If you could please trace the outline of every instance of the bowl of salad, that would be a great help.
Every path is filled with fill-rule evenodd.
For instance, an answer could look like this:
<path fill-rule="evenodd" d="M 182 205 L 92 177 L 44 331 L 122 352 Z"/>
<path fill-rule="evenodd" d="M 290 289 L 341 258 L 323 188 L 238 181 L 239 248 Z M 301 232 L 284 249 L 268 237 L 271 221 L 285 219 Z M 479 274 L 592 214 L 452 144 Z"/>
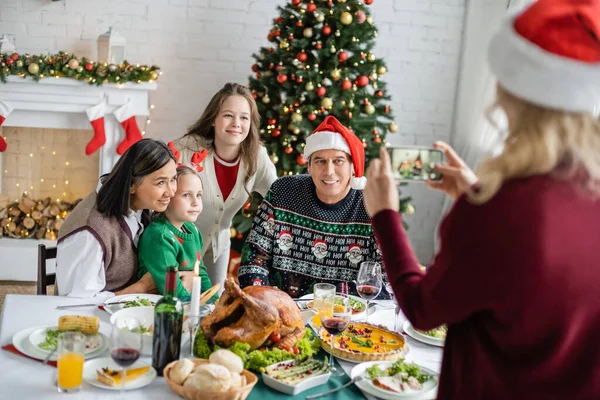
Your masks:
<path fill-rule="evenodd" d="M 148 306 L 137 307 L 125 308 L 112 314 L 110 318 L 111 325 L 115 323 L 116 319 L 121 318 L 135 318 L 140 322 L 140 326 L 139 330 L 142 335 L 142 355 L 152 355 L 152 346 L 154 322 L 154 307 Z"/>

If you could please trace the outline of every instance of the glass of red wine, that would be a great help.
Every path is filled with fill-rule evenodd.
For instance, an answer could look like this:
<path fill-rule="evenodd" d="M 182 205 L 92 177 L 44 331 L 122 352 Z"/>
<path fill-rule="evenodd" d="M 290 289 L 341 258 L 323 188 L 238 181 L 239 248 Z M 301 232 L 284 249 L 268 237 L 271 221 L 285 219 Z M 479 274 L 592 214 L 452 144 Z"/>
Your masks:
<path fill-rule="evenodd" d="M 370 301 L 378 296 L 382 288 L 382 283 L 383 285 L 381 266 L 379 263 L 370 261 L 361 263 L 356 282 L 357 284 L 357 291 L 361 298 L 365 299 L 367 302 L 365 322 L 368 322 L 369 306 Z"/>
<path fill-rule="evenodd" d="M 344 331 L 348 326 L 351 320 L 352 312 L 351 304 L 348 295 L 340 293 L 336 293 L 334 297 L 333 303 L 329 302 L 328 305 L 328 310 L 322 310 L 325 312 L 320 312 L 320 318 L 323 326 L 331 336 L 331 348 L 329 364 L 330 369 L 334 375 L 337 375 L 337 369 L 335 368 L 333 359 L 335 350 L 335 337 Z"/>
<path fill-rule="evenodd" d="M 112 326 L 111 335 L 111 357 L 115 363 L 119 365 L 122 369 L 122 378 L 120 392 L 123 398 L 126 376 L 126 368 L 134 364 L 140 356 L 142 348 L 142 325 L 138 319 L 131 317 L 122 317 L 116 319 Z"/>

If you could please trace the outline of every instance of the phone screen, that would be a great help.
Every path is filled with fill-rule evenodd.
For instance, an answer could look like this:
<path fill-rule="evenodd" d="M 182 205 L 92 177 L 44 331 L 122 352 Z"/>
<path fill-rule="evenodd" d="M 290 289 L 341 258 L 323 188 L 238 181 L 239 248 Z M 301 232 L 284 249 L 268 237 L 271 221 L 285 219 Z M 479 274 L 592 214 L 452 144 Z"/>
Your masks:
<path fill-rule="evenodd" d="M 433 168 L 435 163 L 441 163 L 443 160 L 443 151 L 431 148 L 401 147 L 389 148 L 391 156 L 392 169 L 394 174 L 394 178 L 403 181 L 415 181 L 438 180 L 442 180 L 442 175 Z"/>

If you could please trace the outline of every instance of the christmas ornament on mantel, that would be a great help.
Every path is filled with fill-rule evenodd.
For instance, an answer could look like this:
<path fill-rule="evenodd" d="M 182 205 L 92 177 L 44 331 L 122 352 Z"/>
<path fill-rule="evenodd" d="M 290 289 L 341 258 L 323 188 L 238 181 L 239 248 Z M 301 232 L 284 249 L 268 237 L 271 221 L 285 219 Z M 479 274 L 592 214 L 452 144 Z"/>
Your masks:
<path fill-rule="evenodd" d="M 32 238 L 39 239 L 56 240 L 59 230 L 67 216 L 81 200 L 81 198 L 72 203 L 64 201 L 53 201 L 49 198 L 42 200 L 34 200 L 24 193 L 20 201 L 13 202 L 0 209 L 0 239 L 4 236 L 12 238 Z"/>

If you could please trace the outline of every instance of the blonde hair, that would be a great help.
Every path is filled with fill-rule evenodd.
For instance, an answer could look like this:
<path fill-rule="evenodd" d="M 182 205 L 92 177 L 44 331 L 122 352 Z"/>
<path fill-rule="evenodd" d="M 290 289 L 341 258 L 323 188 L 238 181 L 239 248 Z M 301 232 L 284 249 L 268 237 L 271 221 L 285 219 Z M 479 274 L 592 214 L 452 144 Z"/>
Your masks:
<path fill-rule="evenodd" d="M 197 146 L 207 148 L 214 151 L 214 145 L 215 133 L 213 124 L 219 112 L 224 101 L 231 96 L 237 95 L 246 99 L 249 104 L 251 112 L 250 119 L 250 127 L 248 137 L 241 143 L 240 152 L 240 157 L 246 168 L 244 179 L 244 187 L 247 193 L 250 194 L 247 185 L 248 182 L 257 171 L 258 157 L 261 142 L 259 134 L 260 126 L 260 117 L 256 103 L 250 90 L 244 86 L 236 83 L 228 83 L 214 95 L 198 121 L 191 126 L 185 136 L 192 135 L 196 140 Z"/>
<path fill-rule="evenodd" d="M 488 160 L 477 171 L 479 185 L 476 190 L 470 190 L 467 195 L 472 203 L 483 204 L 493 197 L 500 189 L 503 183 L 511 179 L 551 173 L 558 179 L 570 179 L 577 175 L 581 188 L 593 196 L 600 195 L 600 121 L 590 113 L 578 113 L 551 109 L 530 103 L 511 94 L 499 86 L 495 106 L 502 105 L 510 107 L 515 112 L 516 120 L 511 122 L 504 149 L 499 155 Z"/>

